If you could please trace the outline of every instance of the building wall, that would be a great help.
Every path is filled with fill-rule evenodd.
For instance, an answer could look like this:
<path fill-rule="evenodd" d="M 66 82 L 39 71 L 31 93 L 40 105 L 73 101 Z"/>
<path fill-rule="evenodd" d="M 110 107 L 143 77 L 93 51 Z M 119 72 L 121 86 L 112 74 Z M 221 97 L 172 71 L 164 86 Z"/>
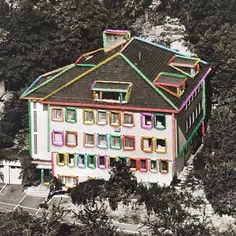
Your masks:
<path fill-rule="evenodd" d="M 53 154 L 54 166 L 54 175 L 79 176 L 80 181 L 87 179 L 89 177 L 105 178 L 105 179 L 109 178 L 108 168 L 102 169 L 97 168 L 95 169 L 63 166 L 57 166 L 56 161 L 56 153 L 69 153 L 92 154 L 97 154 L 109 156 L 121 156 L 139 158 L 147 158 L 157 160 L 169 160 L 169 173 L 167 174 L 160 173 L 159 167 L 157 173 L 135 171 L 138 181 L 151 182 L 158 182 L 161 184 L 169 184 L 173 177 L 173 151 L 172 144 L 173 146 L 172 133 L 172 118 L 171 114 L 166 115 L 166 128 L 163 130 L 159 130 L 153 127 L 151 130 L 142 128 L 140 120 L 141 114 L 139 113 L 134 113 L 134 120 L 135 126 L 131 128 L 121 126 L 117 128 L 110 125 L 101 125 L 93 124 L 89 125 L 83 123 L 83 109 L 80 108 L 76 109 L 77 115 L 77 122 L 73 123 L 54 121 L 50 120 L 50 135 L 53 130 L 58 131 L 76 131 L 78 134 L 78 147 L 68 147 L 65 145 L 58 147 L 52 144 L 52 140 L 50 140 L 50 150 Z M 108 149 L 101 149 L 96 146 L 92 148 L 84 147 L 83 141 L 84 137 L 84 132 L 87 133 L 111 134 L 130 135 L 135 136 L 135 150 L 133 151 Z M 154 151 L 151 153 L 147 153 L 141 150 L 141 136 L 147 136 L 163 138 L 167 139 L 167 153 L 157 153 Z M 95 114 L 96 110 L 94 110 Z"/>
<path fill-rule="evenodd" d="M 36 160 L 40 160 L 49 161 L 51 160 L 51 156 L 49 151 L 48 148 L 48 114 L 47 105 L 43 105 L 39 103 L 35 103 L 31 101 L 29 105 L 30 107 L 30 138 L 31 142 L 30 146 L 32 158 Z"/>

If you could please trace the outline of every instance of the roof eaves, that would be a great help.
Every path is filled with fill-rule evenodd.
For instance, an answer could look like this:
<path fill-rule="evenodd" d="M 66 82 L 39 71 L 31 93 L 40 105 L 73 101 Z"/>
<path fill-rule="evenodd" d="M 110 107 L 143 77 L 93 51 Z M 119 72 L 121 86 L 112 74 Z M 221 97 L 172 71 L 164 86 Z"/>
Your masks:
<path fill-rule="evenodd" d="M 178 110 L 178 109 L 174 104 L 174 103 L 167 98 L 166 95 L 161 92 L 147 77 L 132 63 L 124 54 L 120 53 L 120 54 L 127 63 L 142 77 L 140 78 L 143 78 L 155 91 L 167 102 L 176 110 Z"/>
<path fill-rule="evenodd" d="M 70 66 L 60 72 L 53 76 L 49 79 L 45 81 L 31 90 L 26 92 L 24 95 L 25 96 L 27 96 L 31 93 L 37 90 L 43 86 L 47 84 L 55 79 L 69 70 L 75 67 L 76 66 L 75 64 L 71 64 Z"/>
<path fill-rule="evenodd" d="M 75 62 L 76 64 L 80 62 L 79 61 L 83 58 L 94 54 L 102 50 L 104 50 L 104 48 L 100 48 L 95 50 L 82 54 Z"/>
<path fill-rule="evenodd" d="M 65 84 L 59 88 L 50 93 L 44 97 L 40 100 L 41 102 L 45 100 L 54 95 L 63 89 L 71 85 L 88 74 L 105 64 L 115 58 L 119 55 L 121 54 L 119 52 L 115 54 L 98 64 L 90 69 L 86 71 L 80 75 L 76 77 L 69 82 Z"/>

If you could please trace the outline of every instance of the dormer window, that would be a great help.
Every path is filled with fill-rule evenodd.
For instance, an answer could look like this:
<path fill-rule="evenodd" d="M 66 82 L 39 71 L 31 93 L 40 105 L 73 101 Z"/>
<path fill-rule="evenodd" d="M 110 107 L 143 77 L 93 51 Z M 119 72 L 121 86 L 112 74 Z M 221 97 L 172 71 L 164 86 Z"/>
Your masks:
<path fill-rule="evenodd" d="M 200 71 L 200 64 L 199 66 L 200 59 L 198 58 L 187 57 L 185 56 L 176 55 L 172 57 L 168 63 L 168 65 L 186 75 L 192 78 L 194 78 Z"/>
<path fill-rule="evenodd" d="M 180 97 L 184 92 L 186 87 L 186 82 L 187 78 L 185 75 L 169 73 L 165 72 L 160 72 L 153 82 L 155 85 L 163 90 L 176 97 Z"/>
<path fill-rule="evenodd" d="M 110 81 L 99 81 L 99 80 L 94 82 L 91 88 L 92 91 L 93 101 L 100 102 L 115 103 L 119 103 L 124 104 L 128 103 L 129 98 L 132 87 L 132 83 L 128 82 Z"/>

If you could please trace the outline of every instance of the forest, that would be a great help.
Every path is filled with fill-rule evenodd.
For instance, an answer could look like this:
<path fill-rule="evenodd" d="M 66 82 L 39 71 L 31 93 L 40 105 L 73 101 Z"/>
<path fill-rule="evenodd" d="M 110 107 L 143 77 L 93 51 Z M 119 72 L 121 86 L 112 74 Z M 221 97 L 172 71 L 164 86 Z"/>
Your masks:
<path fill-rule="evenodd" d="M 27 108 L 25 102 L 19 101 L 19 96 L 30 83 L 40 74 L 73 62 L 80 54 L 98 47 L 101 43 L 100 33 L 106 28 L 118 28 L 131 29 L 133 36 L 141 34 L 134 25 L 136 20 L 143 17 L 144 12 L 148 12 L 150 24 L 157 24 L 162 16 L 178 17 L 186 29 L 186 40 L 190 43 L 192 51 L 208 62 L 212 68 L 212 73 L 210 78 L 207 82 L 207 134 L 204 140 L 204 148 L 199 152 L 194 160 L 194 170 L 192 174 L 202 182 L 208 199 L 217 213 L 233 215 L 236 211 L 236 163 L 235 159 L 236 149 L 236 84 L 235 80 L 236 74 L 236 0 L 225 1 L 219 0 L 212 1 L 198 0 L 161 0 L 154 11 L 149 7 L 152 1 L 139 0 L 135 1 L 129 0 L 122 0 L 118 1 L 106 0 L 79 1 L 73 0 L 66 1 L 56 0 L 43 1 L 25 0 L 10 1 L 10 4 L 0 0 L 0 78 L 5 80 L 7 90 L 13 91 L 13 99 L 7 102 L 0 123 L 0 149 L 13 146 L 15 138 L 19 131 L 27 133 Z"/>

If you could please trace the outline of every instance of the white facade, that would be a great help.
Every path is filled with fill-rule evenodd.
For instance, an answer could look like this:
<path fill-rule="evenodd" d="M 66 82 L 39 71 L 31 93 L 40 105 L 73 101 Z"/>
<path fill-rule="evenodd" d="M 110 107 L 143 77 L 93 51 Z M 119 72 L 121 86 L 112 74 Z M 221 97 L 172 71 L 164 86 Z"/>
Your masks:
<path fill-rule="evenodd" d="M 10 161 L 4 160 L 0 162 L 0 172 L 3 178 L 2 180 L 0 177 L 0 182 L 6 183 L 9 184 L 21 184 L 20 174 L 21 170 L 21 166 L 19 161 Z"/>

